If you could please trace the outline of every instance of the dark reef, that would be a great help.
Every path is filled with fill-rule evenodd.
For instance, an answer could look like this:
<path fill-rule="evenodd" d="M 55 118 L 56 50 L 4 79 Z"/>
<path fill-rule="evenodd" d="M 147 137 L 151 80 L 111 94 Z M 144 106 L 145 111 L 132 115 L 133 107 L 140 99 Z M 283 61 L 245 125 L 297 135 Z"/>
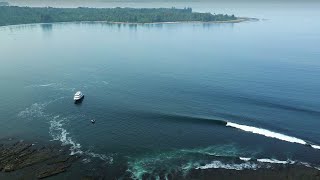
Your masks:
<path fill-rule="evenodd" d="M 62 146 L 53 142 L 45 145 L 35 144 L 21 140 L 15 140 L 10 138 L 0 140 L 0 179 L 4 178 L 15 179 L 23 179 L 28 180 L 37 179 L 41 179 L 57 175 L 72 169 L 72 166 L 80 165 L 84 169 L 76 171 L 77 178 L 69 174 L 68 178 L 72 178 L 85 180 L 102 179 L 134 179 L 132 173 L 126 170 L 128 169 L 127 162 L 123 159 L 121 163 L 117 163 L 110 166 L 104 163 L 100 164 L 84 164 L 79 161 L 83 158 L 78 155 L 70 155 L 70 151 L 68 146 Z M 168 172 L 164 169 L 155 170 L 157 175 L 146 173 L 141 176 L 143 180 L 159 179 L 161 180 L 168 179 L 172 180 L 179 179 L 195 180 L 198 179 L 209 180 L 214 179 L 231 180 L 235 179 L 244 180 L 267 180 L 271 179 L 278 180 L 320 180 L 320 171 L 314 168 L 308 167 L 301 164 L 271 164 L 263 168 L 239 170 L 221 169 L 223 168 L 213 169 L 190 169 L 187 173 L 177 170 L 172 170 Z"/>
<path fill-rule="evenodd" d="M 48 145 L 44 146 L 27 142 L 20 140 L 14 140 L 10 138 L 8 139 L 0 141 L 0 167 L 1 173 L 5 173 L 9 174 L 14 172 L 20 170 L 27 168 L 32 168 L 32 171 L 28 171 L 28 173 L 22 173 L 21 177 L 20 175 L 14 176 L 19 179 L 39 179 L 49 177 L 66 171 L 73 163 L 79 159 L 79 156 L 73 155 L 69 155 L 70 153 L 67 147 L 63 147 L 55 145 Z"/>

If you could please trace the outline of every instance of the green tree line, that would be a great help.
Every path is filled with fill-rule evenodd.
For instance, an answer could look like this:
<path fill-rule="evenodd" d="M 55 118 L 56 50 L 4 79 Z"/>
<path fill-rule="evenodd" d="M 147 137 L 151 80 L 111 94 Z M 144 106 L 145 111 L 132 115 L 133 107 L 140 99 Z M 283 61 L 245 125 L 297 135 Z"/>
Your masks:
<path fill-rule="evenodd" d="M 190 21 L 202 21 L 206 22 L 213 21 L 223 21 L 236 20 L 237 18 L 233 15 L 229 15 L 205 13 L 201 13 L 193 12 L 191 8 L 178 9 L 174 8 L 140 8 L 142 9 L 134 8 L 61 8 L 53 8 L 49 7 L 45 8 L 25 7 L 5 6 L 0 6 L 0 26 L 20 24 L 37 23 L 65 22 L 78 21 L 100 21 L 117 22 L 140 23 L 167 22 Z"/>

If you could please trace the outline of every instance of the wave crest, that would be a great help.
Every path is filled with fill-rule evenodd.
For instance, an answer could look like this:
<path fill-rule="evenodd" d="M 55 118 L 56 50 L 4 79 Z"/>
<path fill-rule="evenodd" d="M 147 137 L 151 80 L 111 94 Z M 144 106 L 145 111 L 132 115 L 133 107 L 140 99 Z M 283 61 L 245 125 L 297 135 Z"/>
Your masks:
<path fill-rule="evenodd" d="M 243 130 L 244 131 L 253 133 L 277 139 L 284 141 L 306 145 L 308 144 L 307 142 L 301 139 L 294 137 L 290 136 L 275 132 L 265 129 L 255 127 L 251 126 L 237 124 L 235 123 L 227 122 L 226 126 L 227 126 Z"/>
<path fill-rule="evenodd" d="M 262 159 L 257 159 L 258 162 L 266 163 L 281 164 L 293 164 L 296 162 L 291 160 L 283 161 L 275 159 L 270 159 L 264 158 Z"/>
<path fill-rule="evenodd" d="M 209 164 L 208 164 L 194 168 L 197 169 L 216 169 L 220 168 L 225 169 L 237 170 L 252 169 L 256 169 L 260 166 L 256 165 L 258 164 L 247 162 L 239 164 L 231 164 L 223 163 L 220 161 L 213 161 Z"/>

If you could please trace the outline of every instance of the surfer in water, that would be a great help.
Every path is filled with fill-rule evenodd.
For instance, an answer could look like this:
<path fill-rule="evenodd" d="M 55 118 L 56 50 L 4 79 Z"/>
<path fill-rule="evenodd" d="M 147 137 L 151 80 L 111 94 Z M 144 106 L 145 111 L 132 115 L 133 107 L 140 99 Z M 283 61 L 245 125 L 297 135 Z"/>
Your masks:
<path fill-rule="evenodd" d="M 95 122 L 94 118 L 93 120 L 92 118 L 91 123 L 94 124 Z"/>

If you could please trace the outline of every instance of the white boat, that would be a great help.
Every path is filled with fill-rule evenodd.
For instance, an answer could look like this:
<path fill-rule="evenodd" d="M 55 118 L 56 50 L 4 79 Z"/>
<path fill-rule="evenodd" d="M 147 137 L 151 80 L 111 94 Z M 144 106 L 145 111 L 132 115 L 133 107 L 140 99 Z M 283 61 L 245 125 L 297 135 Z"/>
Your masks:
<path fill-rule="evenodd" d="M 81 91 L 77 91 L 74 96 L 74 101 L 77 101 L 81 100 L 84 96 L 84 95 Z"/>

